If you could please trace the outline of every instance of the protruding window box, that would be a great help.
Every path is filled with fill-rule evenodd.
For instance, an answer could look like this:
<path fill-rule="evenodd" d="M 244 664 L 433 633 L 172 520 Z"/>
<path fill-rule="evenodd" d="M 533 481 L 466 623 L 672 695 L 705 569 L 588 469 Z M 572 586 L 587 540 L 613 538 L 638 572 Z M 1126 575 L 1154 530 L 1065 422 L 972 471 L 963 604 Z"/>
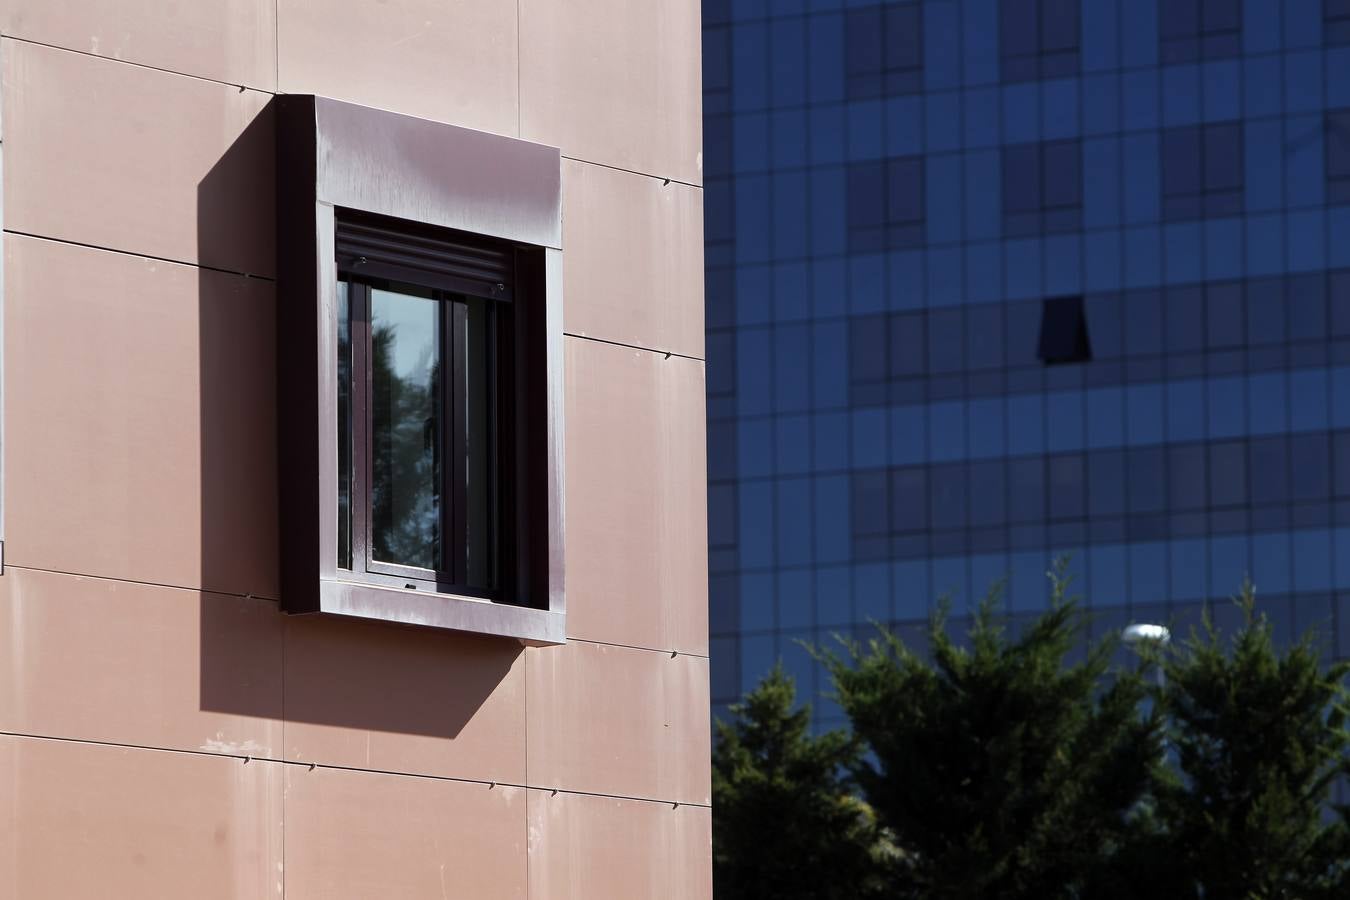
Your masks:
<path fill-rule="evenodd" d="M 323 613 L 505 636 L 534 645 L 564 641 L 562 314 L 560 153 L 554 148 L 311 96 L 278 97 L 278 328 L 282 607 L 289 613 Z"/>

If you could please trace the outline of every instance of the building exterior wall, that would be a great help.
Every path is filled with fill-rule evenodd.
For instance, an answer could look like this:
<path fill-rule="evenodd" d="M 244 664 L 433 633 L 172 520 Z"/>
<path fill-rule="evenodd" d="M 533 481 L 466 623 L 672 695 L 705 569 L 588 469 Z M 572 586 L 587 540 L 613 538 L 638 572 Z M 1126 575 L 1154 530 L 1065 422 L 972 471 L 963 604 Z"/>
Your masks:
<path fill-rule="evenodd" d="M 926 0 L 915 2 L 704 0 L 708 303 L 711 632 L 714 712 L 725 707 L 781 657 L 826 726 L 841 721 L 803 647 L 887 622 L 916 637 L 935 597 L 950 592 L 959 615 L 999 577 L 1007 577 L 1006 609 L 1017 618 L 1044 608 L 1049 558 L 1066 551 L 1102 634 L 1135 620 L 1194 624 L 1206 600 L 1230 623 L 1229 597 L 1249 572 L 1280 637 L 1318 626 L 1329 655 L 1350 656 L 1350 114 L 1350 10 L 1337 2 L 1261 0 Z M 1045 366 L 1036 358 L 1043 299 L 1083 296 L 1093 356 L 1087 363 Z"/>
<path fill-rule="evenodd" d="M 4 564 L 0 600 L 0 897 L 705 897 L 711 895 L 706 572 L 699 11 L 691 0 L 472 0 L 468 2 L 0 0 L 0 101 L 4 186 Z M 507 639 L 279 613 L 275 370 L 288 341 L 276 328 L 275 193 L 273 95 L 307 92 L 561 147 L 563 155 L 568 644 L 527 650 Z"/>

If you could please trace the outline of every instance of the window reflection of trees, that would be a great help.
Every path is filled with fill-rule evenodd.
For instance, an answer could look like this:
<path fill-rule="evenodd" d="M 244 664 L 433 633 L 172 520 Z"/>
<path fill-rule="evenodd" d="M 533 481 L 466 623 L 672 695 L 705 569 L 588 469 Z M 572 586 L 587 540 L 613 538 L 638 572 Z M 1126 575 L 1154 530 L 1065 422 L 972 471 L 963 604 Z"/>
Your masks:
<path fill-rule="evenodd" d="M 415 377 L 401 378 L 393 364 L 396 330 L 394 326 L 372 324 L 371 344 L 372 462 L 371 497 L 373 557 L 378 560 L 433 570 L 440 568 L 440 422 L 436 412 L 440 404 L 440 358 L 432 359 L 435 345 L 424 347 L 418 363 L 410 373 L 426 373 L 424 381 Z"/>

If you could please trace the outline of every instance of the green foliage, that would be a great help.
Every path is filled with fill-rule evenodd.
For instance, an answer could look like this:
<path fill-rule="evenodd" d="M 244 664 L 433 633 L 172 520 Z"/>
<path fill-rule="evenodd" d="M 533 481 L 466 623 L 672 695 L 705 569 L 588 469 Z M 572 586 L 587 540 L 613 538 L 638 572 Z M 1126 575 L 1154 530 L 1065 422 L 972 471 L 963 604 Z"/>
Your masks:
<path fill-rule="evenodd" d="M 1273 646 L 1270 623 L 1254 615 L 1254 589 L 1246 583 L 1239 601 L 1245 614 L 1245 626 L 1225 642 L 1206 617 L 1203 633 L 1193 633 L 1183 646 L 1164 656 L 1163 706 L 1169 721 L 1169 742 L 1179 773 L 1158 787 L 1158 812 L 1172 847 L 1170 895 L 1220 900 L 1227 898 L 1283 898 L 1350 897 L 1350 832 L 1343 807 L 1337 820 L 1327 814 L 1329 789 L 1337 777 L 1350 774 L 1350 735 L 1345 728 L 1347 663 L 1326 667 L 1308 636 L 1282 654 Z"/>
<path fill-rule="evenodd" d="M 795 900 L 840 900 L 873 896 L 878 888 L 879 856 L 885 850 L 868 808 L 852 794 L 844 780 L 845 768 L 857 762 L 858 746 L 841 731 L 810 737 L 808 707 L 796 708 L 794 683 L 778 666 L 733 710 L 734 721 L 718 724 L 718 738 L 713 757 L 714 830 L 713 835 L 714 881 L 718 900 Z"/>
<path fill-rule="evenodd" d="M 1286 650 L 1275 647 L 1270 624 L 1255 614 L 1254 589 L 1246 583 L 1239 599 L 1245 622 L 1233 635 L 1219 635 L 1207 615 L 1203 629 L 1169 645 L 1143 644 L 1138 667 L 1112 667 L 1115 635 L 1083 651 L 1085 618 L 1060 565 L 1051 574 L 1050 608 L 1015 636 L 1005 630 L 998 587 L 982 603 L 964 643 L 949 636 L 945 602 L 929 626 L 929 656 L 917 653 L 884 628 L 866 645 L 846 641 L 844 655 L 821 653 L 853 732 L 810 738 L 807 712 L 795 709 L 792 683 L 777 669 L 736 709 L 736 722 L 722 727 L 714 759 L 714 859 L 718 898 L 1043 898 L 1243 900 L 1350 898 L 1350 808 L 1330 805 L 1331 787 L 1350 774 L 1349 663 L 1326 665 L 1310 635 Z"/>
<path fill-rule="evenodd" d="M 1136 672 L 1106 678 L 1114 641 L 1097 643 L 1078 663 L 1066 659 L 1084 639 L 1085 621 L 1060 566 L 1052 574 L 1051 608 L 1016 638 L 1006 633 L 998 613 L 1001 591 L 996 586 L 976 613 L 968 649 L 948 637 L 946 603 L 930 625 L 931 664 L 885 630 L 865 647 L 849 643 L 847 657 L 822 656 L 835 682 L 839 700 L 872 756 L 852 766 L 864 796 L 893 836 L 902 862 L 892 874 L 891 896 L 1044 898 L 1081 896 L 1095 885 L 1108 884 L 1140 816 L 1132 815 L 1160 760 L 1159 722 L 1139 712 L 1147 689 Z"/>

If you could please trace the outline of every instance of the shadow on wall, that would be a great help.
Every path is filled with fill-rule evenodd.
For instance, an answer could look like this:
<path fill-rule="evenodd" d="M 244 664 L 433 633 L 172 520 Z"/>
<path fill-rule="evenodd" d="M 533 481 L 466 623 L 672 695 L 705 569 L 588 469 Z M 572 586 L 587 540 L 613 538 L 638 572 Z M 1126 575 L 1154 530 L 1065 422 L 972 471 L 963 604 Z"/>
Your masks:
<path fill-rule="evenodd" d="M 287 335 L 276 335 L 276 303 L 287 301 L 275 291 L 275 184 L 274 144 L 276 103 L 268 103 L 197 186 L 201 510 L 200 705 L 203 710 L 299 722 L 454 739 L 510 673 L 523 648 L 513 642 L 377 623 L 284 614 L 279 608 L 276 418 L 276 358 L 287 346 Z M 293 756 L 288 748 L 273 748 L 274 756 Z"/>

